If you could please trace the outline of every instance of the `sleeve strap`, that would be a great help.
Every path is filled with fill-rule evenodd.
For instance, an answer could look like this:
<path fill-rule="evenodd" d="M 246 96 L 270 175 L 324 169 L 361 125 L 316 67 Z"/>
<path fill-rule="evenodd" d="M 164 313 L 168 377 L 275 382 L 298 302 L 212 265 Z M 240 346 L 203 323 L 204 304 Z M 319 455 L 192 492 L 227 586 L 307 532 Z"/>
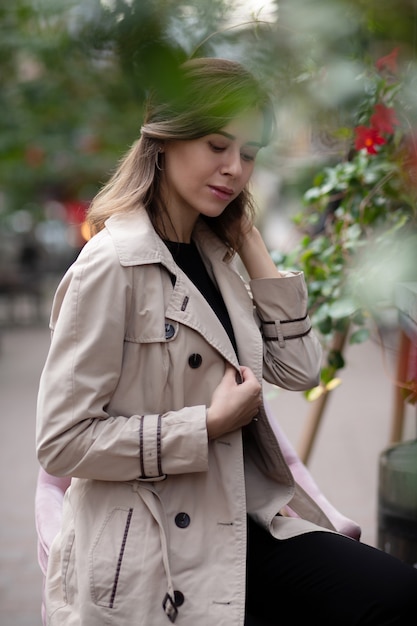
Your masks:
<path fill-rule="evenodd" d="M 308 313 L 302 318 L 291 320 L 281 320 L 267 321 L 261 320 L 262 333 L 265 341 L 278 341 L 280 347 L 285 347 L 285 340 L 300 338 L 308 334 L 311 330 L 311 322 Z"/>
<path fill-rule="evenodd" d="M 161 438 L 162 422 L 162 415 L 142 415 L 140 419 L 139 436 L 139 451 L 140 473 L 139 480 L 146 481 L 164 480 L 166 477 L 162 470 Z"/>

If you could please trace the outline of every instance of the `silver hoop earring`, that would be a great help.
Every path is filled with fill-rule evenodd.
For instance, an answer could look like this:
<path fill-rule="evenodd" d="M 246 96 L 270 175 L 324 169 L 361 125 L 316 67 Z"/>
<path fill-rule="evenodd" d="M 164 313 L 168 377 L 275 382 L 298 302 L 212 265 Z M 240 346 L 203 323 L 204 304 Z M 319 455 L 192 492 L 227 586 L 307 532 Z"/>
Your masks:
<path fill-rule="evenodd" d="M 162 169 L 160 161 L 160 157 L 162 156 L 163 152 L 162 148 L 160 147 L 156 153 L 155 156 L 155 167 L 160 171 L 162 171 Z"/>

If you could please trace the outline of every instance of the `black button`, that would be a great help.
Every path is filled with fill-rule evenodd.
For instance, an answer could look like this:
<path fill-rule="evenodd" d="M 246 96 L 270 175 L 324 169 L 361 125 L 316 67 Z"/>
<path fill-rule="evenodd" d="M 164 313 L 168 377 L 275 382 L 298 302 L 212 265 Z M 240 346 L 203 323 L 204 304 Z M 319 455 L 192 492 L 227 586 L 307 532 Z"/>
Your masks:
<path fill-rule="evenodd" d="M 182 592 L 177 590 L 175 590 L 174 593 L 174 603 L 176 607 L 182 606 L 182 605 L 184 602 L 185 598 Z"/>
<path fill-rule="evenodd" d="M 175 332 L 175 329 L 173 325 L 168 323 L 166 323 L 165 326 L 165 338 L 166 340 L 170 339 L 174 336 Z"/>
<path fill-rule="evenodd" d="M 202 363 L 202 358 L 200 354 L 196 353 L 194 353 L 189 357 L 188 362 L 190 367 L 194 369 L 196 369 L 200 367 Z"/>
<path fill-rule="evenodd" d="M 175 520 L 175 524 L 180 528 L 186 528 L 189 526 L 190 522 L 190 518 L 188 514 L 184 512 L 183 512 L 176 514 Z"/>

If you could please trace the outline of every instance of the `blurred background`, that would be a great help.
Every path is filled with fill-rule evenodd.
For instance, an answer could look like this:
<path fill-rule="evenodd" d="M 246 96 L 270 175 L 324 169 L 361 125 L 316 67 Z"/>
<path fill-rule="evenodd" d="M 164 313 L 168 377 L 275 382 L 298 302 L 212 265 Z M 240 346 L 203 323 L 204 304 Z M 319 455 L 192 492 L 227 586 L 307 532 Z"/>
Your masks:
<path fill-rule="evenodd" d="M 39 625 L 41 577 L 37 564 L 33 502 L 38 467 L 34 451 L 36 390 L 49 340 L 48 317 L 55 286 L 89 237 L 83 220 L 90 201 L 139 133 L 144 103 L 149 90 L 175 91 L 177 65 L 191 56 L 221 56 L 239 60 L 263 81 L 274 97 L 278 136 L 260 156 L 252 187 L 259 210 L 258 223 L 278 267 L 303 269 L 309 284 L 310 311 L 325 352 L 321 385 L 307 394 L 289 394 L 268 386 L 265 391 L 288 435 L 329 498 L 364 527 L 363 541 L 377 545 L 378 466 L 380 453 L 397 439 L 415 439 L 416 359 L 413 341 L 407 348 L 404 365 L 402 315 L 415 316 L 414 300 L 398 301 L 398 284 L 413 285 L 417 278 L 416 212 L 417 176 L 417 6 L 414 0 L 235 0 L 18 0 L 0 5 L 0 399 L 2 419 L 1 457 L 0 612 L 2 625 Z M 393 425 L 400 412 L 402 427 L 393 434 Z"/>

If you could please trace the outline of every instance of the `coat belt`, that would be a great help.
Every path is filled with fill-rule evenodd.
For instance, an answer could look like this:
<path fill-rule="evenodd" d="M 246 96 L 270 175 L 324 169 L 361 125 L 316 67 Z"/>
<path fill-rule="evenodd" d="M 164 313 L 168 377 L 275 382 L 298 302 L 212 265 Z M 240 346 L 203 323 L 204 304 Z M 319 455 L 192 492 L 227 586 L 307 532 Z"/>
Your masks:
<path fill-rule="evenodd" d="M 155 491 L 149 487 L 143 485 L 136 481 L 131 482 L 134 491 L 136 491 L 158 525 L 160 537 L 162 557 L 167 580 L 167 592 L 162 601 L 162 607 L 169 620 L 174 623 L 178 614 L 178 609 L 175 603 L 174 597 L 174 589 L 170 567 L 166 525 L 167 527 L 167 520 L 159 497 Z"/>

